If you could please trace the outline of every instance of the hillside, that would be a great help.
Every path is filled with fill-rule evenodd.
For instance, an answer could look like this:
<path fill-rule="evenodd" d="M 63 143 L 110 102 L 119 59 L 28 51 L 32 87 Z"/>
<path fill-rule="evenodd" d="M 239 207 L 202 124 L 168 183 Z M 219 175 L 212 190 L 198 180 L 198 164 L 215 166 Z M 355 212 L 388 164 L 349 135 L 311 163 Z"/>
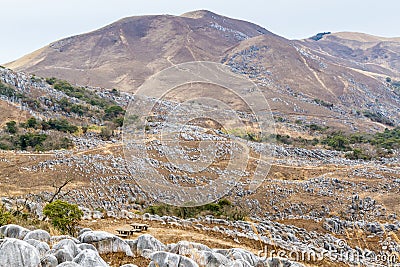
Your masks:
<path fill-rule="evenodd" d="M 345 65 L 376 76 L 399 78 L 400 76 L 400 38 L 389 38 L 374 36 L 362 33 L 348 32 L 340 32 L 336 33 L 323 35 L 322 38 L 317 41 L 310 39 L 304 40 L 305 44 L 306 45 L 314 50 L 320 55 L 326 59 L 338 64 Z"/>
<path fill-rule="evenodd" d="M 192 61 L 214 61 L 228 65 L 236 72 L 247 76 L 258 84 L 265 94 L 276 117 L 281 117 L 293 124 L 296 121 L 324 125 L 346 131 L 378 131 L 399 124 L 400 84 L 400 45 L 399 38 L 384 38 L 358 33 L 346 33 L 318 34 L 316 38 L 292 41 L 271 33 L 259 26 L 250 23 L 221 16 L 208 11 L 194 11 L 178 16 L 165 15 L 132 17 L 126 18 L 95 31 L 57 41 L 16 61 L 6 64 L 9 68 L 34 74 L 44 77 L 56 77 L 65 79 L 75 84 L 107 88 L 115 88 L 133 93 L 149 77 L 163 69 L 180 63 Z M 298 132 L 289 125 L 285 125 L 285 130 L 294 135 Z"/>
<path fill-rule="evenodd" d="M 162 15 L 154 16 L 142 16 L 125 18 L 98 30 L 89 33 L 60 40 L 53 43 L 20 59 L 5 65 L 15 70 L 28 72 L 44 77 L 59 77 L 78 84 L 122 89 L 128 91 L 133 91 L 149 76 L 167 67 L 183 62 L 199 60 L 219 61 L 225 50 L 245 39 L 264 34 L 272 34 L 261 27 L 247 22 L 231 19 L 206 11 L 199 11 L 177 16 Z"/>

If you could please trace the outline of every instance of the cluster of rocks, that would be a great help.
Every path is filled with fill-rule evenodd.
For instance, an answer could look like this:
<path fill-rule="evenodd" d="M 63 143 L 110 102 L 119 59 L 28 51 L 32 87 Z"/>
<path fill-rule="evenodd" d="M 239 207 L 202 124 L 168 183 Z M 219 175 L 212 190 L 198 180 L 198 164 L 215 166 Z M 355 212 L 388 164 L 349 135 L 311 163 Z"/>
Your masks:
<path fill-rule="evenodd" d="M 245 33 L 235 30 L 228 28 L 225 27 L 220 25 L 216 22 L 211 22 L 210 25 L 210 27 L 216 29 L 225 33 L 228 33 L 233 35 L 235 39 L 241 41 L 245 40 L 249 38 Z"/>
<path fill-rule="evenodd" d="M 233 72 L 245 75 L 252 79 L 256 79 L 260 82 L 271 82 L 268 78 L 271 74 L 270 70 L 266 70 L 264 66 L 261 64 L 254 63 L 255 59 L 260 59 L 260 54 L 269 49 L 266 45 L 261 47 L 253 45 L 248 48 L 244 50 L 238 52 L 234 54 L 228 58 L 224 58 L 221 63 L 226 63 L 230 67 Z"/>
<path fill-rule="evenodd" d="M 102 259 L 101 254 L 122 253 L 132 258 L 132 263 L 138 256 L 150 260 L 149 267 L 193 267 L 206 266 L 246 267 L 257 266 L 261 267 L 274 266 L 301 267 L 302 264 L 279 258 L 263 258 L 243 249 L 212 249 L 205 245 L 186 241 L 180 241 L 175 244 L 165 244 L 148 234 L 141 235 L 136 240 L 124 240 L 110 233 L 88 229 L 82 229 L 77 238 L 66 236 L 52 236 L 44 230 L 29 230 L 17 225 L 5 225 L 0 228 L 0 234 L 3 238 L 0 242 L 0 266 L 49 267 L 61 266 L 66 267 L 106 267 L 110 265 Z M 120 267 L 135 267 L 135 264 L 125 264 Z"/>

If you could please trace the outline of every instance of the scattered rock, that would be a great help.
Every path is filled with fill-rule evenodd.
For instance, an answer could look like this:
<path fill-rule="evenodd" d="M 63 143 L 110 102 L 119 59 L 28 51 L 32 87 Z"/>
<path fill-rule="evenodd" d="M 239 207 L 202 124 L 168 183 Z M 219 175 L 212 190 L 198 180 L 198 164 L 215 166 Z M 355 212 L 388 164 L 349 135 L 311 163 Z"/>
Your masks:
<path fill-rule="evenodd" d="M 138 237 L 137 242 L 137 253 L 142 256 L 145 257 L 149 257 L 152 252 L 160 251 L 164 251 L 167 247 L 161 242 L 152 236 L 148 234 L 145 234 Z"/>
<path fill-rule="evenodd" d="M 81 251 L 76 257 L 75 257 L 73 261 L 83 266 L 88 267 L 108 267 L 108 265 L 100 256 L 97 252 L 90 249 L 89 249 Z"/>
<path fill-rule="evenodd" d="M 100 231 L 85 231 L 79 236 L 79 240 L 84 243 L 92 244 L 97 250 L 99 254 L 107 253 L 111 253 L 122 252 L 129 256 L 133 256 L 133 252 L 131 250 L 130 246 L 122 239 L 112 234 L 106 232 Z"/>
<path fill-rule="evenodd" d="M 27 243 L 27 242 L 12 238 L 7 238 L 0 246 L 0 266 L 3 267 L 19 266 L 28 267 L 38 267 L 40 263 L 39 253 L 37 249 Z"/>

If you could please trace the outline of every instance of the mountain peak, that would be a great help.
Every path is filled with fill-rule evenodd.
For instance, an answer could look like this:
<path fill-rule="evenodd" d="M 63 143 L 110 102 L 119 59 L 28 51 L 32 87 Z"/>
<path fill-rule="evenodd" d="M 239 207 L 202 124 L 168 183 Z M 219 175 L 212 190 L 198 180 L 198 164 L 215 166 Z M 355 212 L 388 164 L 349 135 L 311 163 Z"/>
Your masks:
<path fill-rule="evenodd" d="M 207 10 L 197 10 L 193 11 L 187 12 L 181 15 L 181 17 L 191 18 L 195 19 L 204 18 L 221 17 L 221 16 L 217 14 Z"/>

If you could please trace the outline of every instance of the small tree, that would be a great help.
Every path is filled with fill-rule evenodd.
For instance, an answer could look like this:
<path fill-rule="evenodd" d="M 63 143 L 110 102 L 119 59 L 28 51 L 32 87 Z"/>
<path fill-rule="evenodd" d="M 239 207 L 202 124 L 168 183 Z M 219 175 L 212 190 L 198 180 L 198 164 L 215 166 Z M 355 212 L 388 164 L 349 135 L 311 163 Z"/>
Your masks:
<path fill-rule="evenodd" d="M 113 130 L 108 126 L 101 128 L 100 137 L 105 141 L 109 141 L 113 135 Z"/>
<path fill-rule="evenodd" d="M 27 120 L 26 125 L 27 128 L 36 128 L 38 124 L 37 120 L 35 119 L 37 118 L 32 117 L 31 118 Z"/>
<path fill-rule="evenodd" d="M 6 131 L 10 133 L 11 134 L 13 134 L 17 133 L 18 129 L 15 121 L 10 121 L 6 123 Z"/>
<path fill-rule="evenodd" d="M 61 200 L 57 200 L 51 203 L 50 203 L 45 206 L 43 211 L 44 215 L 50 219 L 51 223 L 56 229 L 60 230 L 63 234 L 67 233 L 73 236 L 76 232 L 76 227 L 78 223 L 81 219 L 84 213 L 79 209 L 77 205 L 66 202 Z"/>

